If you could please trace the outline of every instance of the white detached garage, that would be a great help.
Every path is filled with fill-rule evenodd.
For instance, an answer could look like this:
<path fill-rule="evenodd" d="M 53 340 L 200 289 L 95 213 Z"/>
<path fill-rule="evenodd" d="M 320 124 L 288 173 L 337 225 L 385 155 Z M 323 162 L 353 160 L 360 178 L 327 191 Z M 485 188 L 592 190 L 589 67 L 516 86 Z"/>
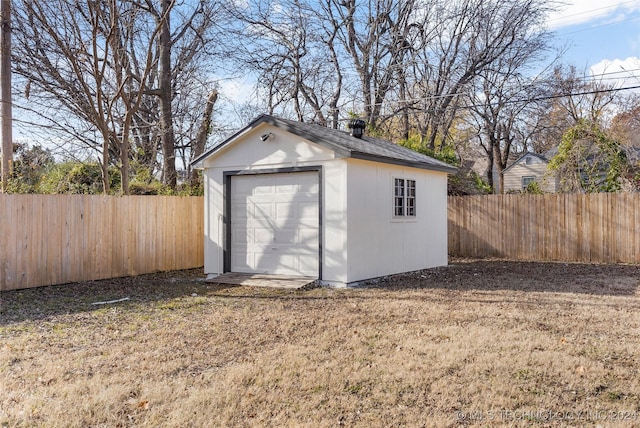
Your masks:
<path fill-rule="evenodd" d="M 447 264 L 447 174 L 456 171 L 450 165 L 377 138 L 355 136 L 343 131 L 262 115 L 240 131 L 195 160 L 193 165 L 204 169 L 205 199 L 205 274 L 212 277 L 228 272 L 293 275 L 318 278 L 327 285 L 346 286 L 368 279 Z"/>

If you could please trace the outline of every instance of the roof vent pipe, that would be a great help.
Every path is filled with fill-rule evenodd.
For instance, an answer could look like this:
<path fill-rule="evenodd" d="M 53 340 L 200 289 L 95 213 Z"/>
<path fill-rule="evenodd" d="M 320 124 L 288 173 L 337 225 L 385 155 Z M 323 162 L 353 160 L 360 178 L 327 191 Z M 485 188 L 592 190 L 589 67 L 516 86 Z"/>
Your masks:
<path fill-rule="evenodd" d="M 350 135 L 356 138 L 362 138 L 366 126 L 366 122 L 364 120 L 360 119 L 353 119 L 348 122 L 347 127 L 351 130 Z"/>

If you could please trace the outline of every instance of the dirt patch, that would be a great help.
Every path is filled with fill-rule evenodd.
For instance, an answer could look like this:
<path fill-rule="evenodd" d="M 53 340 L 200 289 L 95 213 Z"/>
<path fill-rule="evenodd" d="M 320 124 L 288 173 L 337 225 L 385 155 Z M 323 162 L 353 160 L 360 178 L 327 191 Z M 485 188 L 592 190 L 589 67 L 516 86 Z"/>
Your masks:
<path fill-rule="evenodd" d="M 0 334 L 0 426 L 499 426 L 631 426 L 640 424 L 640 269 L 636 266 L 453 260 L 451 266 L 389 277 L 362 288 L 343 290 L 321 288 L 303 291 L 207 285 L 200 269 L 1 293 Z"/>
<path fill-rule="evenodd" d="M 420 288 L 449 288 L 459 290 L 503 290 L 537 292 L 581 293 L 600 295 L 634 295 L 640 288 L 640 266 L 632 265 L 614 265 L 549 262 L 519 262 L 499 260 L 453 259 L 449 266 L 387 277 L 374 284 L 378 286 L 393 289 Z"/>

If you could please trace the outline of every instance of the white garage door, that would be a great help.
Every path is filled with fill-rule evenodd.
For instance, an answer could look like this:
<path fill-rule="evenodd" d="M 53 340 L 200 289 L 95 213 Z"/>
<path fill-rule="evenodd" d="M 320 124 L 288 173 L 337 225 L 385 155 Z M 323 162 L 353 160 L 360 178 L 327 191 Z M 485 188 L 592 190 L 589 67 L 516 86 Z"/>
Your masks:
<path fill-rule="evenodd" d="M 319 191 L 318 172 L 303 172 L 232 176 L 231 181 L 231 271 L 236 272 L 312 276 L 317 277 L 319 270 Z"/>

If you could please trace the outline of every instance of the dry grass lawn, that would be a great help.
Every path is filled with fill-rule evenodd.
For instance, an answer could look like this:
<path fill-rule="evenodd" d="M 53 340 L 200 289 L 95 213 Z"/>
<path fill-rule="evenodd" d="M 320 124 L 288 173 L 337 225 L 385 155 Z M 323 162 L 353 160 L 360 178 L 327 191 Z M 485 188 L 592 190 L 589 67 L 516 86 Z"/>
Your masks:
<path fill-rule="evenodd" d="M 186 271 L 2 293 L 0 332 L 0 427 L 261 426 L 286 427 L 385 426 L 640 426 L 640 267 L 454 260 L 451 266 L 393 277 L 368 288 L 340 290 L 322 288 L 294 291 L 208 285 L 201 280 L 201 271 Z M 124 298 L 131 300 L 102 305 L 91 303 Z"/>

